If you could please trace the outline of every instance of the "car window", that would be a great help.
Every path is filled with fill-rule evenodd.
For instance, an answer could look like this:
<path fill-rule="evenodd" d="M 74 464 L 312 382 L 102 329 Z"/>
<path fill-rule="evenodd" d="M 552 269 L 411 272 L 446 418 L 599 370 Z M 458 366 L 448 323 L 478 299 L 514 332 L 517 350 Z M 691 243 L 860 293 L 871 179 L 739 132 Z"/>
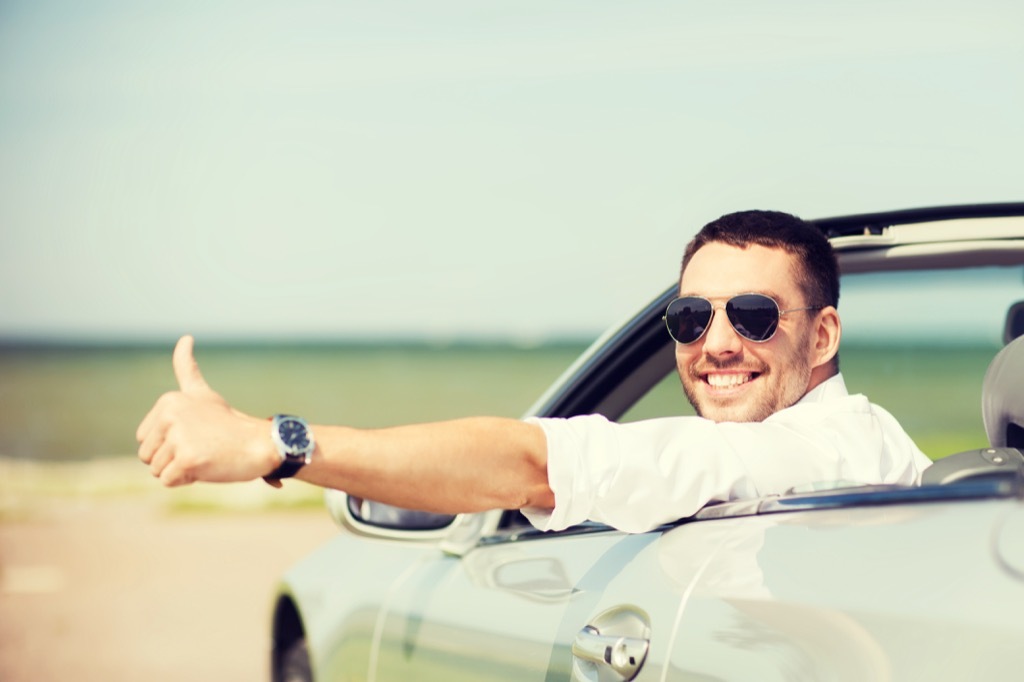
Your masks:
<path fill-rule="evenodd" d="M 839 364 L 850 392 L 863 393 L 896 416 L 925 453 L 934 458 L 987 445 L 981 418 L 981 385 L 987 366 L 1001 346 L 1007 311 L 1015 302 L 1024 300 L 1024 268 L 1016 266 L 858 274 L 843 276 L 839 310 L 844 328 Z M 619 421 L 629 421 L 671 415 L 693 414 L 675 374 L 671 373 L 636 403 Z"/>

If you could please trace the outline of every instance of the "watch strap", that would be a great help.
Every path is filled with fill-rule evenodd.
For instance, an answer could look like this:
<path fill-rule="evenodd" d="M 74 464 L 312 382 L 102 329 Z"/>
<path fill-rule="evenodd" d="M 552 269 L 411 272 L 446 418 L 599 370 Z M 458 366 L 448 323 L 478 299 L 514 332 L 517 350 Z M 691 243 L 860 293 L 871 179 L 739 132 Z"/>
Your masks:
<path fill-rule="evenodd" d="M 293 477 L 306 463 L 305 458 L 297 458 L 293 459 L 289 458 L 284 460 L 279 467 L 269 474 L 267 474 L 264 478 L 276 480 Z"/>

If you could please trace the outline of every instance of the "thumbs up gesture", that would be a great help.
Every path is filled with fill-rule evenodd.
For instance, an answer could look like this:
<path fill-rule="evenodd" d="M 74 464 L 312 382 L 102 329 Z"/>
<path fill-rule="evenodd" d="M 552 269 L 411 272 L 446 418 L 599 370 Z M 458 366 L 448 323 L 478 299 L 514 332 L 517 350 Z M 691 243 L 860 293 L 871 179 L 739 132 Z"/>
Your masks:
<path fill-rule="evenodd" d="M 225 482 L 256 479 L 274 470 L 280 459 L 270 438 L 270 428 L 267 422 L 236 410 L 206 382 L 193 355 L 194 339 L 190 336 L 183 336 L 174 349 L 172 363 L 179 390 L 167 393 L 160 397 L 138 427 L 136 437 L 139 443 L 138 457 L 150 467 L 151 473 L 167 486 L 185 485 L 196 481 Z"/>

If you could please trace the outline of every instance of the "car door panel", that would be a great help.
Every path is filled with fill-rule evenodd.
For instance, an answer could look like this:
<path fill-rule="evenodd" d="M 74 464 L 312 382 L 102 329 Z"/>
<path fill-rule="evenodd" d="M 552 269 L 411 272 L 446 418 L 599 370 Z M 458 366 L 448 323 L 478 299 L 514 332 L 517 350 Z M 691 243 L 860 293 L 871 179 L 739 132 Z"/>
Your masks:
<path fill-rule="evenodd" d="M 604 586 L 630 564 L 643 549 L 656 541 L 659 534 L 631 535 L 608 531 L 576 535 L 550 534 L 529 539 L 482 545 L 460 558 L 440 554 L 417 569 L 390 600 L 381 630 L 375 680 L 382 682 L 397 680 L 567 680 L 571 676 L 573 640 L 586 622 Z"/>
<path fill-rule="evenodd" d="M 718 547 L 685 598 L 678 632 L 672 644 L 668 680 L 850 680 L 963 679 L 976 675 L 996 679 L 1015 676 L 1024 664 L 1024 653 L 1015 643 L 1023 635 L 1018 616 L 1024 605 L 1024 584 L 993 560 L 990 535 L 965 530 L 997 527 L 1007 503 L 962 504 L 958 509 L 925 505 L 830 510 L 695 523 L 668 533 L 657 546 L 663 567 L 674 572 L 687 561 L 694 547 L 703 543 Z M 613 583 L 605 594 L 614 600 L 619 586 Z"/>

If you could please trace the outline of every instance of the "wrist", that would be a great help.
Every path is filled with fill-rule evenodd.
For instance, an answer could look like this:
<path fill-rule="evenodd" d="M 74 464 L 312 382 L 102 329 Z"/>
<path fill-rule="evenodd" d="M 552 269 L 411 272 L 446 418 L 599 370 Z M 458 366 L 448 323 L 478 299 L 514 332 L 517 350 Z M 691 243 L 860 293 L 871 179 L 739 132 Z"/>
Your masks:
<path fill-rule="evenodd" d="M 270 431 L 271 441 L 278 456 L 278 465 L 263 477 L 269 481 L 292 477 L 310 462 L 315 446 L 315 441 L 311 427 L 303 418 L 292 415 L 278 414 L 271 418 Z"/>
<path fill-rule="evenodd" d="M 281 464 L 281 458 L 270 434 L 269 420 L 251 416 L 249 425 L 245 451 L 248 461 L 252 462 L 253 470 L 255 474 L 254 478 L 265 477 L 275 470 Z"/>

